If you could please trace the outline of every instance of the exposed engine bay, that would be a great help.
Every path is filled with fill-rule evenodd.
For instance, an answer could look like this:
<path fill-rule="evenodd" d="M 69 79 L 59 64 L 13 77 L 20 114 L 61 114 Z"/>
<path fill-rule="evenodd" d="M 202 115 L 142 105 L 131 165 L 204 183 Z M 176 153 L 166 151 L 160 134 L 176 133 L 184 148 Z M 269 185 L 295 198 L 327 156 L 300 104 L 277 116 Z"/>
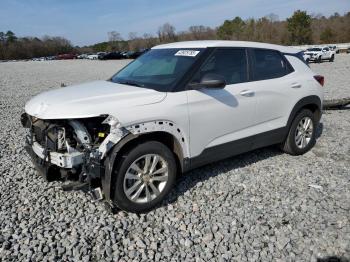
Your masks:
<path fill-rule="evenodd" d="M 27 149 L 31 155 L 37 159 L 38 164 L 45 169 L 41 173 L 45 176 L 47 180 L 64 179 L 80 180 L 82 182 L 96 178 L 99 178 L 104 168 L 102 161 L 112 146 L 128 133 L 127 130 L 120 127 L 118 121 L 112 117 L 104 116 L 83 119 L 55 120 L 44 120 L 33 117 L 27 114 L 23 114 L 21 118 L 22 125 L 30 130 L 26 138 Z"/>

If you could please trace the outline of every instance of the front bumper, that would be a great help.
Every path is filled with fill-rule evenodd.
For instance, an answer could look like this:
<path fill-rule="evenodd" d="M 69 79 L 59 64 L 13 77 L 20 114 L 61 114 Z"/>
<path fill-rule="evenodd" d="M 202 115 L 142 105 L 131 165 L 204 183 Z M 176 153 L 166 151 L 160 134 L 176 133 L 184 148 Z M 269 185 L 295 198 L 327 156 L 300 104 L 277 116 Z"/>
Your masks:
<path fill-rule="evenodd" d="M 305 58 L 309 58 L 308 59 L 313 61 L 318 59 L 319 55 L 315 54 L 305 54 Z"/>
<path fill-rule="evenodd" d="M 101 178 L 105 171 L 104 165 L 99 158 L 94 158 L 90 156 L 89 159 L 85 159 L 88 155 L 78 151 L 69 153 L 47 152 L 40 144 L 36 142 L 31 140 L 30 136 L 26 137 L 25 149 L 30 156 L 34 164 L 37 171 L 47 180 L 52 180 L 51 178 L 54 174 L 61 173 L 61 177 L 68 171 L 70 171 L 75 168 L 82 169 L 90 179 Z"/>
<path fill-rule="evenodd" d="M 62 168 L 72 168 L 79 165 L 83 163 L 84 158 L 84 154 L 80 152 L 64 153 L 53 152 L 49 152 L 45 160 L 45 150 L 39 143 L 35 142 L 33 142 L 32 147 L 33 150 L 36 155 L 41 159 L 45 161 L 49 161 L 50 163 Z"/>

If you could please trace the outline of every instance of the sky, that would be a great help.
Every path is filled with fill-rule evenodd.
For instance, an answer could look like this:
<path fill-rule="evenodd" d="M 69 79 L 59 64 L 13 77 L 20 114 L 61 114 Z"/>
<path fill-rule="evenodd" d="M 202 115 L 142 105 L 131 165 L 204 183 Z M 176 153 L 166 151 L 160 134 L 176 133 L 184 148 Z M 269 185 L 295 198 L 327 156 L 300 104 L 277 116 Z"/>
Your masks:
<path fill-rule="evenodd" d="M 120 32 L 123 38 L 127 39 L 129 32 L 135 32 L 141 36 L 145 33 L 156 35 L 159 26 L 167 22 L 175 26 L 177 31 L 185 30 L 192 25 L 202 25 L 214 27 L 218 26 L 226 20 L 239 16 L 244 19 L 251 18 L 259 18 L 272 13 L 277 14 L 280 20 L 287 18 L 297 9 L 305 10 L 311 14 L 321 14 L 328 16 L 336 12 L 343 14 L 350 11 L 350 0 L 245 0 L 241 1 L 233 0 L 0 0 L 0 31 L 12 30 L 17 36 L 34 36 L 41 37 L 45 35 L 54 36 L 62 36 L 70 40 L 75 45 L 84 46 L 108 40 L 107 32 L 114 31 Z"/>

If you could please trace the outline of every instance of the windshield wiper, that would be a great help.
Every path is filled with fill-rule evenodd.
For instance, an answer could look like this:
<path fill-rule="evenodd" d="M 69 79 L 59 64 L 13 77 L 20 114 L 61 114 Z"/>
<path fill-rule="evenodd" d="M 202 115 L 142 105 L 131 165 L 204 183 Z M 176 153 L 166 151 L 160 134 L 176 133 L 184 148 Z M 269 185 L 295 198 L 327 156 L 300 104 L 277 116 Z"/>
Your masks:
<path fill-rule="evenodd" d="M 123 84 L 139 87 L 143 87 L 144 85 L 139 84 L 135 82 L 129 81 L 123 81 L 118 83 Z"/>

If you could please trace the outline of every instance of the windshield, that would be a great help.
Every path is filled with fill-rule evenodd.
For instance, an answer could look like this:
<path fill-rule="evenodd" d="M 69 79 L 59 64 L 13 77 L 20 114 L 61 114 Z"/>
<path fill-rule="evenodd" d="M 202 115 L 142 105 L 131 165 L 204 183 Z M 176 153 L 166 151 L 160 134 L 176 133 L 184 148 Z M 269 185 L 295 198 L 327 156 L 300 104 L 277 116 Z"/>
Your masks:
<path fill-rule="evenodd" d="M 173 88 L 181 79 L 188 70 L 194 63 L 203 49 L 151 49 L 140 57 L 129 64 L 111 78 L 112 82 L 125 84 L 154 89 L 158 91 L 168 92 L 172 90 Z"/>
<path fill-rule="evenodd" d="M 307 51 L 321 51 L 321 49 L 319 48 L 311 48 L 307 49 Z"/>

